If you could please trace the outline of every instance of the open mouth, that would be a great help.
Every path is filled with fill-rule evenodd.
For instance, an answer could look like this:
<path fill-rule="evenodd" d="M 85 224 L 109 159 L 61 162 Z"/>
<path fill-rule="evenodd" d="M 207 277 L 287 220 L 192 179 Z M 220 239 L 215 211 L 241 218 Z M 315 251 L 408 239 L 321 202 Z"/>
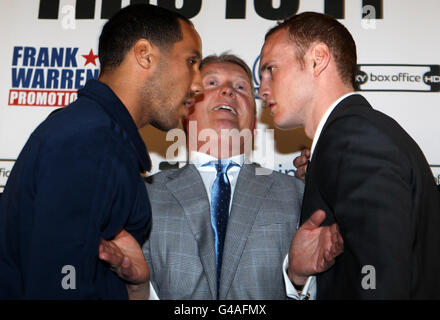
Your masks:
<path fill-rule="evenodd" d="M 234 115 L 237 116 L 238 114 L 235 109 L 228 105 L 220 105 L 218 106 L 213 108 L 212 110 L 218 111 L 219 110 L 225 110 L 230 112 Z"/>

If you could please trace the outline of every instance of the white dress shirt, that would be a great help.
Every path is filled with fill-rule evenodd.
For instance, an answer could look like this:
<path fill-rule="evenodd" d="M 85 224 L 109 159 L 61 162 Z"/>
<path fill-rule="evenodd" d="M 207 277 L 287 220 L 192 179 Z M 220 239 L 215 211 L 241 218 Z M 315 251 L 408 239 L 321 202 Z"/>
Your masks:
<path fill-rule="evenodd" d="M 340 102 L 346 98 L 350 96 L 358 93 L 354 92 L 350 92 L 350 93 L 344 95 L 339 98 L 332 104 L 330 106 L 326 111 L 320 121 L 317 127 L 313 140 L 311 150 L 310 162 L 311 161 L 315 148 L 321 134 L 324 125 L 327 121 L 331 113 Z"/>

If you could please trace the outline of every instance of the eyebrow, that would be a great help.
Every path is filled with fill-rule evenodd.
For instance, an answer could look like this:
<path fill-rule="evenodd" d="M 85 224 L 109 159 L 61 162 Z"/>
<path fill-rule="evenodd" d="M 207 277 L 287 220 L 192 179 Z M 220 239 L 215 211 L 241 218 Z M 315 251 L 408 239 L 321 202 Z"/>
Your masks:
<path fill-rule="evenodd" d="M 204 73 L 202 77 L 210 75 L 218 75 L 222 72 L 217 71 L 213 70 L 215 71 L 209 71 L 205 73 Z M 247 81 L 248 82 L 249 82 L 249 78 L 246 76 L 239 74 L 237 74 L 239 78 L 240 78 Z"/>
<path fill-rule="evenodd" d="M 268 63 L 264 63 L 261 67 L 260 65 L 260 72 L 264 72 L 268 67 Z"/>
<path fill-rule="evenodd" d="M 202 55 L 201 54 L 198 50 L 193 50 L 193 57 L 198 58 L 196 59 L 201 59 Z"/>

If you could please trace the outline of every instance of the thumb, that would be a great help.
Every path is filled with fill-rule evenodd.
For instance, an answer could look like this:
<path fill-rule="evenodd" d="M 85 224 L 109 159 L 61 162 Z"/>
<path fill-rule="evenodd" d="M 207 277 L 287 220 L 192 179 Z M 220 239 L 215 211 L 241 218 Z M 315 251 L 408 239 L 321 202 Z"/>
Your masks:
<path fill-rule="evenodd" d="M 312 230 L 318 228 L 324 220 L 326 215 L 324 211 L 320 209 L 319 209 L 313 213 L 313 214 L 301 227 L 307 230 Z"/>

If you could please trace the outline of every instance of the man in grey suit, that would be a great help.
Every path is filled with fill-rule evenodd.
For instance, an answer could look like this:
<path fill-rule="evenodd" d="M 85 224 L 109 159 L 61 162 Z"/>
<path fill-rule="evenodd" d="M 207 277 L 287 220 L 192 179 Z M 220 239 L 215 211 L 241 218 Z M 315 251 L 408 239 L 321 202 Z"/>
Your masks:
<path fill-rule="evenodd" d="M 303 255 L 298 258 L 308 260 L 304 265 L 308 271 L 301 274 L 312 274 L 326 269 L 332 265 L 334 257 L 341 252 L 342 239 L 338 235 L 336 226 L 322 228 L 318 227 L 326 214 L 319 212 L 304 227 L 300 237 L 292 242 L 298 224 L 303 191 L 303 182 L 296 178 L 276 172 L 268 174 L 258 174 L 257 165 L 249 162 L 243 153 L 246 148 L 246 132 L 251 136 L 256 122 L 251 70 L 242 60 L 232 55 L 209 56 L 200 63 L 204 93 L 203 100 L 197 101 L 187 120 L 188 142 L 190 163 L 179 169 L 166 170 L 149 178 L 147 184 L 153 215 L 152 229 L 148 240 L 142 247 L 150 270 L 150 281 L 159 299 L 286 299 L 286 287 L 291 286 L 287 276 L 283 277 L 282 266 L 287 253 Z M 217 174 L 215 168 L 204 166 L 209 161 L 228 158 L 239 166 L 232 167 L 227 173 L 231 188 L 231 201 L 224 245 L 219 284 L 217 280 L 215 239 L 210 214 L 211 189 Z M 298 277 L 298 285 L 305 285 L 303 292 L 292 289 L 291 297 L 301 299 L 306 298 L 312 281 Z M 236 139 L 239 132 L 242 137 L 229 144 L 231 132 Z M 202 136 L 210 136 L 210 142 L 206 143 Z M 195 125 L 197 136 L 192 134 Z"/>

